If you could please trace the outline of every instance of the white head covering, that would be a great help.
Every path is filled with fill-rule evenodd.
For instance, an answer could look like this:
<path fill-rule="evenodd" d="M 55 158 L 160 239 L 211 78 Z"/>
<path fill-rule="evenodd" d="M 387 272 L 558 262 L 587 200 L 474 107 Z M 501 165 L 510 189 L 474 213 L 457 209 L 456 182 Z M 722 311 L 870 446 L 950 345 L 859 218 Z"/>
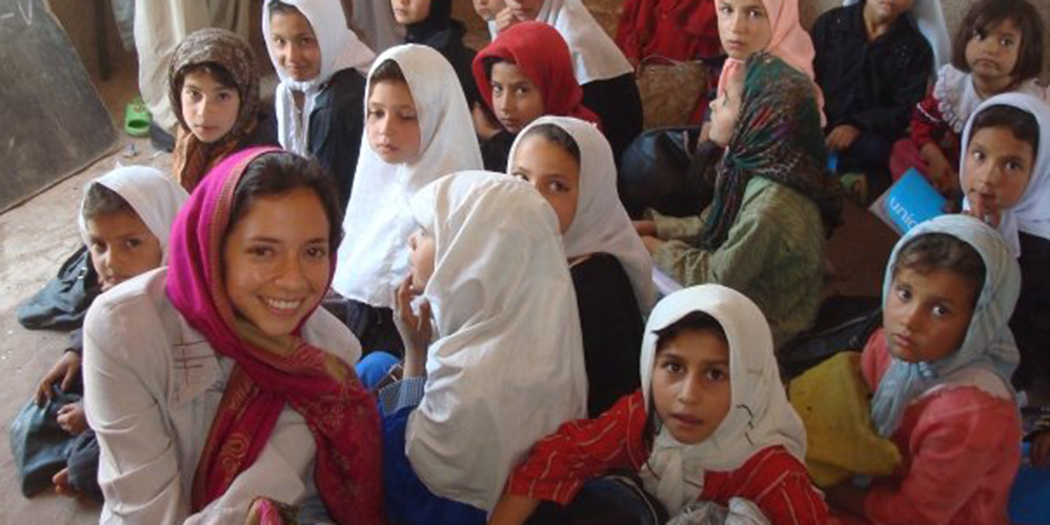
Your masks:
<path fill-rule="evenodd" d="M 977 92 L 973 82 L 972 74 L 960 71 L 951 64 L 947 64 L 940 69 L 933 90 L 933 94 L 938 103 L 938 107 L 945 122 L 949 124 L 955 134 L 961 134 L 970 117 L 983 100 Z M 1044 98 L 1047 90 L 1039 84 L 1038 79 L 1034 78 L 1025 81 L 1010 92 L 1027 94 L 1040 98 Z"/>
<path fill-rule="evenodd" d="M 933 70 L 930 74 L 935 74 L 941 67 L 951 62 L 952 44 L 948 31 L 940 0 L 916 0 L 908 14 L 915 22 L 919 30 L 928 41 L 934 56 Z M 844 0 L 843 6 L 851 6 L 862 0 Z"/>
<path fill-rule="evenodd" d="M 88 183 L 84 188 L 85 196 L 93 185 L 99 184 L 115 192 L 127 202 L 159 242 L 162 253 L 162 265 L 166 264 L 168 243 L 171 227 L 177 213 L 188 198 L 188 194 L 179 184 L 159 170 L 143 166 L 131 166 L 118 168 Z M 78 221 L 83 242 L 89 244 L 87 225 L 83 215 L 84 203 L 82 199 Z"/>
<path fill-rule="evenodd" d="M 372 70 L 388 60 L 396 61 L 406 79 L 414 101 L 421 135 L 419 156 L 412 162 L 396 165 L 385 162 L 372 148 L 367 140 L 362 140 L 354 183 L 344 222 L 345 236 L 338 251 L 338 263 L 332 287 L 343 296 L 378 307 L 391 307 L 393 291 L 408 272 L 408 238 L 416 227 L 409 200 L 419 189 L 440 177 L 458 171 L 482 168 L 483 164 L 470 113 L 460 84 L 452 67 L 439 52 L 429 47 L 409 44 L 391 48 L 378 57 Z M 367 95 L 372 88 L 370 73 L 365 102 L 367 115 Z"/>
<path fill-rule="evenodd" d="M 405 28 L 396 22 L 390 2 L 382 0 L 352 0 L 353 7 L 352 24 L 357 31 L 363 34 L 366 44 L 376 52 L 382 52 L 392 47 L 404 43 L 405 37 Z"/>
<path fill-rule="evenodd" d="M 1040 129 L 1038 149 L 1033 169 L 1027 186 L 1022 197 L 1014 207 L 1002 211 L 998 228 L 1011 252 L 1016 257 L 1021 256 L 1021 251 L 1018 230 L 1026 233 L 1050 240 L 1050 107 L 1038 97 L 1020 93 L 1006 93 L 990 98 L 981 104 L 973 113 L 967 123 L 962 136 L 960 168 L 959 173 L 960 181 L 964 180 L 966 157 L 974 118 L 983 110 L 994 105 L 1007 105 L 1027 112 L 1035 117 Z M 964 199 L 964 209 L 970 209 L 969 201 Z"/>
<path fill-rule="evenodd" d="M 553 125 L 567 132 L 577 144 L 581 155 L 578 206 L 572 223 L 563 236 L 566 254 L 570 258 L 596 253 L 607 253 L 616 257 L 630 279 L 641 312 L 648 312 L 656 299 L 652 279 L 653 261 L 634 228 L 618 196 L 616 184 L 616 169 L 611 148 L 602 134 L 593 124 L 571 117 L 544 116 L 531 123 L 520 133 L 511 149 L 509 157 L 512 163 L 519 144 L 532 128 L 546 124 Z"/>
<path fill-rule="evenodd" d="M 677 442 L 663 426 L 656 437 L 650 459 L 640 473 L 647 490 L 656 495 L 673 516 L 702 493 L 705 469 L 726 471 L 738 469 L 755 454 L 765 448 L 780 445 L 800 461 L 804 461 L 806 436 L 802 421 L 787 400 L 774 355 L 772 336 L 767 321 L 757 306 L 741 293 L 720 285 L 709 284 L 687 288 L 669 295 L 658 303 L 651 313 L 643 338 L 641 358 L 641 381 L 648 408 L 653 401 L 650 390 L 658 338 L 656 332 L 678 321 L 692 312 L 701 311 L 714 317 L 722 327 L 728 340 L 731 384 L 731 409 L 712 436 L 695 446 Z"/>
<path fill-rule="evenodd" d="M 633 68 L 622 52 L 590 13 L 580 0 L 546 0 L 535 20 L 553 26 L 564 38 L 571 52 L 574 70 L 577 81 L 582 85 L 592 81 L 612 79 L 633 72 Z M 490 25 L 490 31 L 495 31 L 494 26 Z"/>
<path fill-rule="evenodd" d="M 510 471 L 537 440 L 555 431 L 562 422 L 586 416 L 587 384 L 576 299 L 560 239 L 557 218 L 545 200 L 525 182 L 490 172 L 465 172 L 444 177 L 421 190 L 411 202 L 419 224 L 433 234 L 435 243 L 435 270 L 423 293 L 432 306 L 438 340 L 429 347 L 426 366 L 427 378 L 423 400 L 410 417 L 406 437 L 406 452 L 415 472 L 431 491 L 441 496 L 489 510 L 496 505 Z"/>
<path fill-rule="evenodd" d="M 308 134 L 310 117 L 320 90 L 337 71 L 354 67 L 364 73 L 375 56 L 373 52 L 359 40 L 356 34 L 349 28 L 340 0 L 279 0 L 297 8 L 309 22 L 317 38 L 321 53 L 321 69 L 318 76 L 308 81 L 296 81 L 280 67 L 272 47 L 269 6 L 275 0 L 266 0 L 262 15 L 262 28 L 271 60 L 281 81 L 276 90 L 275 102 L 278 119 L 278 138 L 283 148 L 301 155 L 308 155 Z M 305 94 L 301 123 L 298 117 L 292 91 L 299 91 Z"/>

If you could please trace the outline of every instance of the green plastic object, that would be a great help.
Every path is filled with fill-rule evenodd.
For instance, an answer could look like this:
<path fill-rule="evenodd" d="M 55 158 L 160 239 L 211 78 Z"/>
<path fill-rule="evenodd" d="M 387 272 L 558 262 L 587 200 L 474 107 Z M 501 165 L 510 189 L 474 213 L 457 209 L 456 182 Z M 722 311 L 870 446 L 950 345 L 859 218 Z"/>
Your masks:
<path fill-rule="evenodd" d="M 136 96 L 125 108 L 124 125 L 124 130 L 127 135 L 134 137 L 144 137 L 148 135 L 152 117 L 141 97 Z"/>

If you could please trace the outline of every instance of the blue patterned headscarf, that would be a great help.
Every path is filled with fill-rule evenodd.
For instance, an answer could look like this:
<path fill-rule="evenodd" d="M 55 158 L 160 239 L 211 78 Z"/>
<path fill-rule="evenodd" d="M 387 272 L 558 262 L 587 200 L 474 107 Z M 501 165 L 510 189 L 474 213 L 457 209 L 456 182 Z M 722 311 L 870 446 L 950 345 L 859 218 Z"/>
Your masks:
<path fill-rule="evenodd" d="M 1020 292 L 1021 278 L 1020 268 L 998 232 L 975 218 L 963 215 L 945 215 L 914 227 L 897 243 L 886 269 L 883 292 L 883 307 L 892 291 L 893 268 L 897 261 L 901 250 L 912 238 L 931 233 L 948 234 L 972 246 L 981 257 L 986 269 L 985 279 L 965 338 L 959 350 L 944 359 L 931 362 L 910 363 L 894 358 L 880 382 L 872 400 L 871 413 L 873 421 L 880 435 L 888 438 L 895 432 L 908 405 L 924 392 L 944 382 L 955 372 L 972 367 L 985 368 L 1001 378 L 1007 389 L 1010 389 L 1010 379 L 1019 362 L 1019 353 L 1008 325 Z"/>

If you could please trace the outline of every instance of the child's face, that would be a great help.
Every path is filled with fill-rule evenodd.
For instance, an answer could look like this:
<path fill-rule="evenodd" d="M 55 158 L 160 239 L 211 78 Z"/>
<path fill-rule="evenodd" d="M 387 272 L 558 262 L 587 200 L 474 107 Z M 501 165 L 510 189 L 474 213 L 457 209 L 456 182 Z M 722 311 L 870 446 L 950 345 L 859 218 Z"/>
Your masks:
<path fill-rule="evenodd" d="M 258 196 L 250 205 L 248 210 L 234 226 L 226 238 L 223 251 L 226 292 L 235 310 L 267 335 L 280 336 L 290 334 L 319 302 L 326 290 L 330 268 L 329 224 L 321 200 L 312 189 L 298 188 L 284 194 Z"/>
<path fill-rule="evenodd" d="M 383 81 L 373 84 L 369 98 L 366 125 L 367 136 L 372 149 L 386 162 L 392 164 L 406 163 L 415 160 L 420 153 L 421 135 L 415 104 L 407 84 L 396 81 Z"/>
<path fill-rule="evenodd" d="M 391 0 L 391 4 L 396 22 L 401 25 L 408 25 L 421 22 L 429 16 L 431 5 L 431 0 Z"/>
<path fill-rule="evenodd" d="M 546 0 L 505 0 L 506 5 L 511 11 L 515 19 L 523 21 L 535 20 L 545 1 Z"/>
<path fill-rule="evenodd" d="M 769 45 L 772 35 L 772 27 L 770 19 L 762 0 L 717 0 L 717 15 L 719 36 L 723 48 L 731 59 L 745 60 L 755 53 L 763 50 Z"/>
<path fill-rule="evenodd" d="M 971 138 L 964 160 L 963 189 L 971 204 L 985 210 L 1004 210 L 1015 206 L 1023 196 L 1032 172 L 1035 159 L 1031 144 L 1015 137 L 1011 129 L 1003 127 L 986 127 L 976 131 Z"/>
<path fill-rule="evenodd" d="M 276 58 L 278 66 L 296 81 L 308 81 L 318 76 L 321 70 L 321 48 L 311 25 L 304 15 L 298 12 L 292 13 L 279 12 L 271 15 L 270 24 L 269 46 Z"/>
<path fill-rule="evenodd" d="M 578 161 L 562 147 L 540 135 L 529 135 L 519 144 L 512 162 L 511 175 L 527 181 L 538 190 L 554 209 L 559 221 L 560 232 L 564 234 L 572 224 L 578 207 L 580 167 Z"/>
<path fill-rule="evenodd" d="M 223 138 L 233 129 L 238 117 L 240 105 L 239 91 L 235 88 L 223 85 L 216 81 L 212 75 L 205 71 L 190 71 L 185 75 L 181 95 L 182 115 L 191 132 L 203 143 L 213 143 Z"/>
<path fill-rule="evenodd" d="M 976 32 L 966 44 L 965 51 L 966 61 L 974 75 L 988 81 L 995 81 L 1012 77 L 1012 73 L 1017 63 L 1023 35 L 1020 29 L 1011 19 L 1006 19 L 985 33 Z"/>
<path fill-rule="evenodd" d="M 541 93 L 531 81 L 517 65 L 509 62 L 502 61 L 493 64 L 490 81 L 492 92 L 492 102 L 494 111 L 502 126 L 510 133 L 516 134 L 534 120 L 544 115 L 545 111 L 544 102 Z"/>
<path fill-rule="evenodd" d="M 162 258 L 162 251 L 159 241 L 136 213 L 126 210 L 97 215 L 85 221 L 88 235 L 88 243 L 93 266 L 98 276 L 102 291 L 106 291 L 124 281 L 160 266 Z"/>
<path fill-rule="evenodd" d="M 872 20 L 882 24 L 890 24 L 902 15 L 910 11 L 914 5 L 915 0 L 867 0 L 864 9 L 866 16 L 870 17 Z"/>
<path fill-rule="evenodd" d="M 913 363 L 938 361 L 954 353 L 961 345 L 967 332 L 974 308 L 975 296 L 978 292 L 971 281 L 955 272 L 943 269 L 922 273 L 905 267 L 899 269 L 893 281 L 883 314 L 883 322 L 889 350 L 892 355 L 903 361 Z"/>
<path fill-rule="evenodd" d="M 710 104 L 711 116 L 709 135 L 709 139 L 723 147 L 727 146 L 731 138 L 742 107 L 743 84 L 744 72 L 739 70 L 736 75 L 732 76 L 728 81 L 723 92 Z"/>
<path fill-rule="evenodd" d="M 409 237 L 410 261 L 413 293 L 422 293 L 433 274 L 435 267 L 435 245 L 433 236 L 424 230 L 420 228 Z"/>
<path fill-rule="evenodd" d="M 481 18 L 486 21 L 491 21 L 495 19 L 497 14 L 507 6 L 503 0 L 473 0 L 474 9 Z"/>
<path fill-rule="evenodd" d="M 652 391 L 655 408 L 662 422 L 675 439 L 684 444 L 698 444 L 713 434 L 727 414 L 731 404 L 731 388 L 728 345 L 721 336 L 711 331 L 684 330 L 657 351 L 652 378 Z"/>

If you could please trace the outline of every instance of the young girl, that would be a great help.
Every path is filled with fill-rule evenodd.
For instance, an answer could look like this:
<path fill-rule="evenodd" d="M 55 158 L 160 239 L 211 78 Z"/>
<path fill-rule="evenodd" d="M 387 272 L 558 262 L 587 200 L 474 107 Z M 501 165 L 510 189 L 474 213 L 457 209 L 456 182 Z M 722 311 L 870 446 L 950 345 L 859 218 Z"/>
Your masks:
<path fill-rule="evenodd" d="M 335 317 L 317 308 L 331 278 L 336 244 L 340 234 L 339 209 L 330 180 L 321 168 L 292 153 L 259 147 L 239 153 L 222 162 L 203 180 L 177 218 L 171 234 L 169 267 L 149 272 L 98 299 L 86 319 L 84 373 L 88 422 L 97 433 L 101 451 L 98 479 L 106 498 L 101 522 L 168 523 L 198 522 L 242 524 L 248 516 L 271 516 L 318 493 L 330 517 L 340 523 L 382 523 L 378 418 L 372 396 L 360 386 L 351 364 L 361 355 L 355 338 Z"/>
<path fill-rule="evenodd" d="M 1043 98 L 1045 89 L 1037 82 L 1043 66 L 1043 23 L 1039 14 L 1027 0 L 983 0 L 971 6 L 957 32 L 951 64 L 944 65 L 939 72 L 932 92 L 916 106 L 911 119 L 910 137 L 897 142 L 891 163 L 894 177 L 898 178 L 908 169 L 914 167 L 926 176 L 935 187 L 949 197 L 957 197 L 960 193 L 957 174 L 959 165 L 961 134 L 966 123 L 978 105 L 986 99 L 1003 92 L 1020 92 Z"/>
<path fill-rule="evenodd" d="M 345 237 L 339 248 L 339 262 L 332 288 L 349 300 L 348 324 L 361 341 L 366 352 L 377 349 L 400 354 L 402 342 L 392 321 L 393 292 L 408 269 L 408 237 L 416 227 L 408 203 L 412 196 L 427 183 L 455 171 L 482 168 L 482 163 L 469 111 L 452 67 L 438 52 L 429 47 L 409 44 L 392 48 L 378 58 L 369 75 L 366 132 L 367 143 L 362 143 L 354 193 L 349 203 L 344 224 Z"/>
<path fill-rule="evenodd" d="M 552 26 L 562 35 L 572 53 L 575 77 L 584 90 L 583 103 L 598 115 L 618 163 L 622 153 L 642 130 L 642 111 L 640 94 L 634 79 L 634 69 L 610 37 L 605 33 L 580 0 L 505 0 L 514 23 L 534 20 Z"/>
<path fill-rule="evenodd" d="M 671 516 L 689 524 L 688 516 L 705 502 L 735 509 L 745 505 L 755 523 L 788 524 L 824 524 L 828 511 L 819 492 L 810 485 L 803 463 L 806 439 L 802 422 L 788 402 L 778 374 L 770 332 L 758 307 L 743 295 L 720 285 L 702 285 L 673 293 L 655 306 L 646 326 L 640 369 L 642 389 L 624 398 L 598 419 L 572 421 L 535 445 L 507 482 L 506 492 L 494 512 L 490 524 L 522 524 L 542 499 L 569 504 L 586 481 L 618 467 L 638 471 L 646 490 L 656 496 Z"/>
<path fill-rule="evenodd" d="M 169 231 L 177 213 L 187 198 L 186 192 L 168 176 L 152 168 L 135 166 L 117 169 L 89 183 L 86 188 L 79 216 L 81 236 L 90 253 L 90 259 L 100 290 L 104 292 L 125 281 L 166 263 Z M 65 494 L 80 492 L 98 500 L 103 499 L 95 476 L 98 466 L 98 448 L 92 431 L 88 428 L 82 403 L 66 404 L 59 409 L 58 424 L 74 435 L 79 435 L 67 467 L 53 477 L 57 492 Z M 42 406 L 53 397 L 56 388 L 66 392 L 79 389 L 84 332 L 78 327 L 70 336 L 70 345 L 48 373 L 42 379 L 36 391 L 36 402 Z"/>
<path fill-rule="evenodd" d="M 207 172 L 224 158 L 237 150 L 260 145 L 278 145 L 273 117 L 261 108 L 259 97 L 259 75 L 255 68 L 255 58 L 251 48 L 234 33 L 220 29 L 202 29 L 186 37 L 176 49 L 171 62 L 169 78 L 171 104 L 180 124 L 172 159 L 174 176 L 187 191 L 191 192 Z"/>
<path fill-rule="evenodd" d="M 363 106 L 365 82 L 363 75 L 375 56 L 350 29 L 340 1 L 324 0 L 266 0 L 263 11 L 263 32 L 270 57 L 281 81 L 276 88 L 275 100 L 280 144 L 287 150 L 317 159 L 335 178 L 341 208 L 347 204 L 353 183 L 363 129 L 364 116 L 361 110 Z"/>
<path fill-rule="evenodd" d="M 453 67 L 466 97 L 469 108 L 473 109 L 481 100 L 471 68 L 476 52 L 464 45 L 463 38 L 466 33 L 466 26 L 458 20 L 452 18 L 452 0 L 390 0 L 396 21 L 406 29 L 405 43 L 426 45 L 439 51 Z"/>
<path fill-rule="evenodd" d="M 832 504 L 874 523 L 1006 524 L 1009 490 L 1019 465 L 1021 428 L 1010 377 L 1019 360 L 1007 322 L 1015 306 L 1022 281 L 1018 265 L 994 230 L 969 216 L 946 215 L 915 227 L 897 243 L 887 268 L 883 296 L 883 328 L 871 336 L 862 355 L 862 374 L 874 393 L 871 412 L 877 432 L 895 443 L 904 458 L 897 474 L 875 480 L 864 489 L 847 483 L 827 490 Z"/>
<path fill-rule="evenodd" d="M 648 312 L 654 302 L 652 279 L 652 261 L 617 196 L 615 166 L 608 142 L 592 124 L 570 117 L 541 117 L 523 131 L 511 152 L 512 161 L 506 172 L 531 184 L 550 202 L 558 216 L 577 299 L 582 331 L 588 379 L 588 415 L 596 417 L 611 407 L 616 400 L 638 388 L 638 376 L 631 371 L 637 362 L 643 327 L 643 312 Z"/>
<path fill-rule="evenodd" d="M 550 26 L 537 22 L 525 22 L 512 26 L 499 34 L 491 44 L 482 49 L 474 60 L 473 68 L 477 86 L 485 103 L 498 121 L 499 127 L 488 131 L 487 116 L 475 114 L 475 123 L 479 133 L 482 154 L 486 169 L 501 172 L 507 169 L 508 156 L 513 142 L 520 132 L 533 121 L 543 115 L 572 116 L 600 125 L 600 118 L 583 104 L 583 92 L 573 75 L 571 52 L 559 33 Z"/>
<path fill-rule="evenodd" d="M 407 524 L 484 523 L 485 511 L 491 511 L 514 464 L 538 438 L 556 429 L 564 421 L 585 415 L 587 385 L 575 298 L 558 232 L 558 221 L 550 206 L 524 182 L 484 171 L 452 174 L 425 187 L 411 203 L 421 229 L 411 238 L 412 270 L 398 290 L 398 320 L 406 345 L 402 381 L 382 389 L 386 494 L 391 521 Z M 421 303 L 416 314 L 410 303 Z"/>
<path fill-rule="evenodd" d="M 731 81 L 720 97 L 713 101 L 710 140 L 726 148 L 717 170 L 713 202 L 700 217 L 676 219 L 653 213 L 655 222 L 641 222 L 637 227 L 641 234 L 660 238 L 643 237 L 658 267 L 684 286 L 710 282 L 724 284 L 744 292 L 762 308 L 770 324 L 778 347 L 805 329 L 816 319 L 823 282 L 823 239 L 840 220 L 842 200 L 839 185 L 826 173 L 826 152 L 814 90 L 810 79 L 779 59 L 765 52 L 752 55 L 746 66 L 746 78 Z"/>
<path fill-rule="evenodd" d="M 960 174 L 960 183 L 965 195 L 964 206 L 969 213 L 997 228 L 1014 256 L 1019 258 L 1024 286 L 1010 326 L 1015 335 L 1023 363 L 1014 379 L 1014 385 L 1027 390 L 1036 377 L 1050 375 L 1050 357 L 1046 350 L 1050 344 L 1050 326 L 1045 322 L 1050 311 L 1050 274 L 1047 270 L 1050 264 L 1050 134 L 1050 108 L 1040 99 L 1024 94 L 1011 93 L 992 97 L 979 106 L 964 130 L 962 147 L 965 153 Z"/>

